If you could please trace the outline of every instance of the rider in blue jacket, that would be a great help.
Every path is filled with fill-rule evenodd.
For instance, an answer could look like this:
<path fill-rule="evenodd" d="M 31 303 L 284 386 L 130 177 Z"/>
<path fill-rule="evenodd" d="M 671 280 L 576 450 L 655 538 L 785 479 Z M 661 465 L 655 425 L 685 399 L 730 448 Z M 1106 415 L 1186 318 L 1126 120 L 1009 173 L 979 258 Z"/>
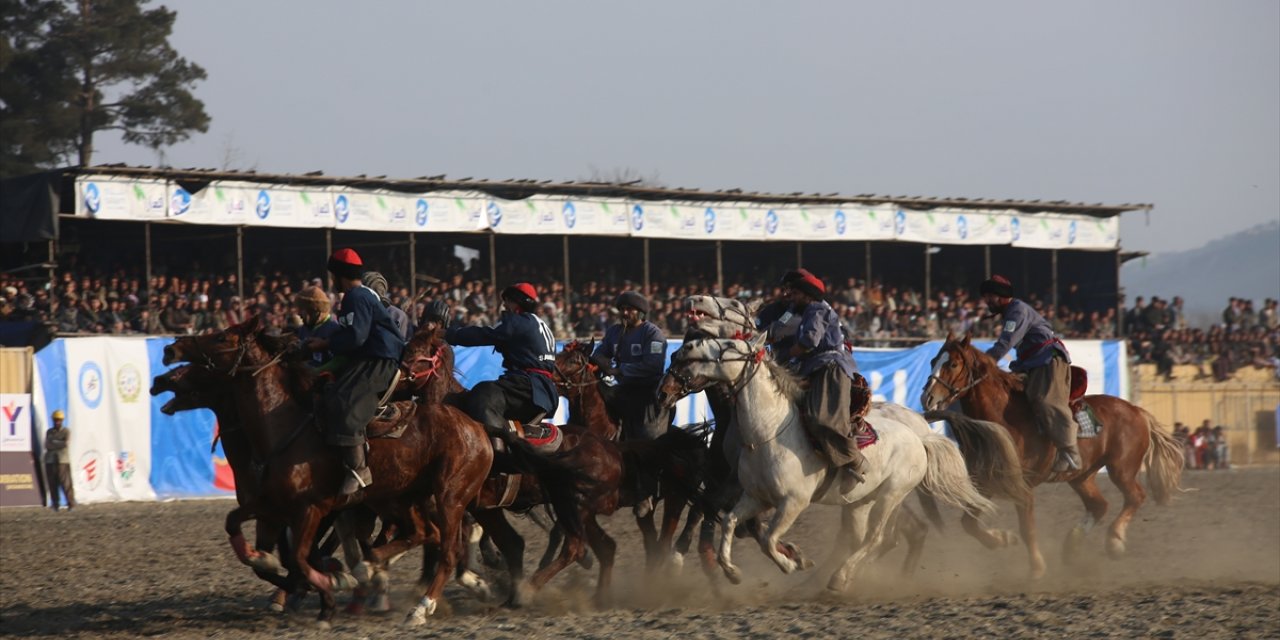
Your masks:
<path fill-rule="evenodd" d="M 534 312 L 538 305 L 537 291 L 531 284 L 522 282 L 503 289 L 501 296 L 504 310 L 499 322 L 493 327 L 467 326 L 449 327 L 445 339 L 451 344 L 461 346 L 491 346 L 503 356 L 504 373 L 496 380 L 478 383 L 466 395 L 463 409 L 474 419 L 482 423 L 492 435 L 507 431 L 506 420 L 516 420 L 525 424 L 553 414 L 558 406 L 559 398 L 552 376 L 555 364 L 555 341 L 551 330 Z M 539 424 L 525 427 L 526 438 L 535 439 L 546 436 Z M 428 317 L 428 322 L 439 320 Z"/>
<path fill-rule="evenodd" d="M 608 328 L 601 342 L 596 347 L 590 359 L 603 373 L 614 376 L 618 383 L 612 396 L 610 411 L 620 419 L 624 440 L 652 440 L 662 435 L 671 424 L 672 410 L 663 409 L 655 396 L 664 372 L 667 343 L 665 334 L 654 324 L 645 319 L 650 307 L 647 299 L 636 291 L 625 291 L 617 296 L 614 304 L 621 316 L 621 322 Z"/>
<path fill-rule="evenodd" d="M 819 450 L 840 473 L 840 491 L 847 494 L 857 483 L 862 482 L 867 460 L 857 447 L 850 416 L 852 379 L 857 375 L 857 368 L 850 354 L 844 348 L 844 337 L 837 314 L 825 300 L 825 284 L 808 270 L 799 269 L 784 281 L 792 307 L 786 312 L 800 317 L 795 334 L 776 344 L 790 345 L 779 354 L 779 359 L 789 358 L 788 366 L 808 382 L 802 413 L 803 422 L 811 436 L 817 441 Z"/>
<path fill-rule="evenodd" d="M 386 311 L 375 293 L 360 283 L 364 263 L 353 249 L 343 248 L 335 252 L 328 261 L 328 269 L 334 276 L 335 284 L 344 294 L 339 306 L 336 319 L 341 327 L 328 338 L 310 337 L 304 345 L 312 353 L 328 351 L 344 361 L 336 375 L 336 379 L 323 396 L 323 419 L 327 424 L 327 442 L 343 449 L 343 461 L 350 473 L 340 492 L 346 496 L 373 482 L 365 458 L 365 429 L 376 413 L 379 397 L 390 385 L 399 364 L 404 344 Z"/>
<path fill-rule="evenodd" d="M 1011 282 L 1003 276 L 995 275 L 980 285 L 980 292 L 988 308 L 1002 316 L 1001 332 L 996 342 L 986 353 L 998 362 L 1011 349 L 1016 349 L 1017 358 L 1009 365 L 1011 370 L 1025 375 L 1024 391 L 1039 429 L 1053 440 L 1059 451 L 1054 467 L 1055 473 L 1080 469 L 1082 465 L 1077 445 L 1078 427 L 1068 407 L 1070 390 L 1070 357 L 1064 344 L 1055 335 L 1050 324 L 1028 304 L 1014 297 Z"/>

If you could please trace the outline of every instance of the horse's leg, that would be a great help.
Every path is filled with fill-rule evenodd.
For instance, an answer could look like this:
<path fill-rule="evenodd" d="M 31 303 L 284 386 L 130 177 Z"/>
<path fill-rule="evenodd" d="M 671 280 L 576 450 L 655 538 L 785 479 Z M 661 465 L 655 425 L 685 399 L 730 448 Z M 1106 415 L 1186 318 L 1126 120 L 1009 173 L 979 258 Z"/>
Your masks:
<path fill-rule="evenodd" d="M 641 532 L 645 553 L 645 563 L 646 573 L 651 573 L 660 562 L 657 530 L 654 523 L 654 510 L 651 509 L 645 516 L 636 516 L 636 522 Z"/>
<path fill-rule="evenodd" d="M 678 572 L 683 566 L 685 556 L 692 545 L 694 536 L 703 521 L 703 512 L 691 505 L 687 513 L 684 526 L 674 544 L 670 559 L 673 570 Z"/>
<path fill-rule="evenodd" d="M 1127 528 L 1135 512 L 1145 502 L 1146 492 L 1137 480 L 1138 465 L 1134 464 L 1131 469 L 1120 469 L 1113 466 L 1108 466 L 1108 474 L 1111 481 L 1120 491 L 1124 497 L 1124 505 L 1111 526 L 1107 544 L 1108 553 L 1114 558 L 1124 554 Z"/>
<path fill-rule="evenodd" d="M 433 613 L 447 583 L 452 574 L 461 554 L 461 527 L 465 519 L 466 507 L 473 499 L 462 496 L 465 482 L 455 481 L 453 474 L 445 474 L 448 479 L 435 498 L 436 508 L 430 517 L 439 534 L 438 555 L 438 565 L 418 604 L 409 614 L 407 622 L 412 625 L 424 624 L 426 617 Z M 426 564 L 428 554 L 424 553 L 424 569 L 419 583 L 427 581 Z"/>
<path fill-rule="evenodd" d="M 600 564 L 598 582 L 595 597 L 596 605 L 601 608 L 605 608 L 611 605 L 612 601 L 611 587 L 613 566 L 616 553 L 616 543 L 603 529 L 593 515 L 585 519 L 585 531 L 588 543 L 597 556 Z"/>
<path fill-rule="evenodd" d="M 1035 522 L 1034 505 L 1034 493 L 1029 491 L 1024 504 L 1015 505 L 1019 520 L 1020 532 L 1027 550 L 1030 567 L 1030 576 L 1032 580 L 1038 580 L 1044 576 L 1046 569 L 1046 565 L 1038 544 L 1038 535 Z"/>
<path fill-rule="evenodd" d="M 845 504 L 841 509 L 841 528 L 835 539 L 831 552 L 824 566 L 837 568 L 829 578 L 826 589 L 831 592 L 841 592 L 846 581 L 847 562 L 858 546 L 859 541 L 865 534 L 869 509 L 865 503 Z"/>
<path fill-rule="evenodd" d="M 899 540 L 904 540 L 907 544 L 907 553 L 901 568 L 901 575 L 908 578 L 913 575 L 923 551 L 924 544 L 928 531 L 928 524 L 913 511 L 904 505 L 896 513 L 888 526 L 876 553 L 877 558 L 882 558 L 897 547 Z"/>
<path fill-rule="evenodd" d="M 321 510 L 313 505 L 305 505 L 290 526 L 292 537 L 292 557 L 307 582 L 319 592 L 321 599 L 321 609 L 318 619 L 323 627 L 330 624 L 336 610 L 336 602 L 332 591 L 344 581 L 335 581 L 334 577 L 317 571 L 309 562 L 309 556 L 318 526 L 323 516 Z"/>
<path fill-rule="evenodd" d="M 564 535 L 559 527 L 553 527 L 549 532 L 549 539 L 547 547 L 538 564 L 538 570 L 540 571 L 550 565 L 557 555 L 562 549 L 562 545 L 564 541 Z"/>
<path fill-rule="evenodd" d="M 1085 516 L 1069 533 L 1064 543 L 1064 557 L 1068 562 L 1072 561 L 1079 546 L 1092 527 L 1100 523 L 1108 509 L 1108 503 L 1102 495 L 1096 484 L 1096 471 L 1087 475 L 1078 477 L 1070 481 L 1070 485 L 1080 497 L 1084 504 L 1087 512 Z"/>
<path fill-rule="evenodd" d="M 743 493 L 734 507 L 725 517 L 721 524 L 722 528 L 718 562 L 727 579 L 734 584 L 741 584 L 742 576 L 741 570 L 732 563 L 732 547 L 734 536 L 734 531 L 740 521 L 753 517 L 763 509 L 764 505 L 748 493 Z"/>
<path fill-rule="evenodd" d="M 848 582 L 852 577 L 857 567 L 880 543 L 887 525 L 906 494 L 884 496 L 862 507 L 867 513 L 864 521 L 865 531 L 863 536 L 854 536 L 852 541 L 853 551 L 836 575 L 832 577 L 832 582 L 840 578 L 838 590 L 844 591 Z"/>
<path fill-rule="evenodd" d="M 540 568 L 530 579 L 529 584 L 533 589 L 540 589 L 557 574 L 585 553 L 586 541 L 580 536 L 564 534 L 564 540 L 561 546 L 559 555 L 545 566 Z M 584 523 L 595 514 L 586 513 L 580 506 L 578 516 Z M 562 530 L 558 526 L 556 530 Z"/>
<path fill-rule="evenodd" d="M 980 520 L 974 516 L 966 512 L 961 519 L 962 526 L 969 535 L 976 539 L 984 546 L 989 549 L 996 549 L 1006 547 L 1017 542 L 1017 537 L 1012 531 L 992 529 L 984 527 Z"/>
<path fill-rule="evenodd" d="M 671 487 L 670 491 L 664 491 L 663 506 L 663 514 L 656 547 L 655 570 L 663 566 L 672 555 L 672 549 L 675 532 L 679 525 L 686 501 L 683 493 Z"/>
<path fill-rule="evenodd" d="M 784 499 L 776 508 L 767 528 L 762 527 L 757 536 L 762 552 L 772 560 L 784 574 L 789 574 L 802 566 L 788 554 L 780 552 L 779 543 L 781 535 L 788 531 L 798 517 L 808 505 L 807 501 L 802 501 L 795 498 Z M 798 555 L 792 548 L 793 554 Z"/>
<path fill-rule="evenodd" d="M 464 541 L 463 546 L 464 551 L 463 556 L 456 569 L 456 581 L 479 599 L 485 601 L 491 598 L 492 594 L 488 584 L 482 576 L 484 570 L 481 546 L 482 541 L 487 539 L 491 540 L 493 535 L 489 530 L 489 526 L 483 526 L 475 519 L 474 515 L 469 512 L 462 531 Z"/>

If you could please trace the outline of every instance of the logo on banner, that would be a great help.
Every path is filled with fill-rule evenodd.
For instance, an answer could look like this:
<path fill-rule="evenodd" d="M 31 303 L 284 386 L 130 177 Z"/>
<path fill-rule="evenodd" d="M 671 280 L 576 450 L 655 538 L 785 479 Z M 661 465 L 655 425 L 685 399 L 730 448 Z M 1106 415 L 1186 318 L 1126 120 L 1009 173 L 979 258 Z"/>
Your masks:
<path fill-rule="evenodd" d="M 847 214 L 842 210 L 838 209 L 833 213 L 834 228 L 837 235 L 845 235 L 847 228 Z"/>
<path fill-rule="evenodd" d="M 429 214 L 429 203 L 424 199 L 418 199 L 416 205 L 415 221 L 418 226 L 423 227 L 427 225 Z"/>
<path fill-rule="evenodd" d="M 133 364 L 126 364 L 117 372 L 116 381 L 116 388 L 123 402 L 129 403 L 136 402 L 141 394 L 142 384 L 142 377 L 138 369 Z"/>
<path fill-rule="evenodd" d="M 495 201 L 489 201 L 486 207 L 486 213 L 490 226 L 495 228 L 499 226 L 502 220 L 502 213 L 501 209 Z"/>
<path fill-rule="evenodd" d="M 154 214 L 159 216 L 163 216 L 165 205 L 165 201 L 163 193 L 159 193 L 148 200 L 148 208 L 151 214 Z"/>
<path fill-rule="evenodd" d="M 779 225 L 779 217 L 776 211 L 770 208 L 765 215 L 765 227 L 766 231 L 770 236 L 777 232 Z"/>
<path fill-rule="evenodd" d="M 173 193 L 170 199 L 170 207 L 171 215 L 176 216 L 185 214 L 190 210 L 192 199 L 191 193 L 180 187 L 174 189 Z"/>
<path fill-rule="evenodd" d="M 898 210 L 895 215 L 894 222 L 894 228 L 895 236 L 901 236 L 904 234 L 906 226 L 906 216 L 904 211 Z"/>
<path fill-rule="evenodd" d="M 960 239 L 967 239 L 968 235 L 968 230 L 967 219 L 963 214 L 957 217 L 956 226 L 957 233 Z"/>
<path fill-rule="evenodd" d="M 339 195 L 335 200 L 335 214 L 336 218 L 339 223 L 345 223 L 350 215 L 350 206 L 348 197 L 345 195 Z"/>
<path fill-rule="evenodd" d="M 78 388 L 83 403 L 90 409 L 97 409 L 103 398 L 103 376 L 101 368 L 95 363 L 87 360 L 80 369 L 78 376 Z"/>
<path fill-rule="evenodd" d="M 566 201 L 562 208 L 562 213 L 565 226 L 571 229 L 575 227 L 577 219 L 576 212 L 576 206 L 570 201 Z"/>
<path fill-rule="evenodd" d="M 25 396 L 9 396 L 6 402 L 0 406 L 0 451 L 8 451 L 27 452 L 31 451 L 31 441 L 30 414 Z"/>
<path fill-rule="evenodd" d="M 1068 244 L 1072 244 L 1076 241 L 1077 235 L 1077 222 L 1073 220 L 1070 223 L 1068 229 Z"/>
<path fill-rule="evenodd" d="M 704 211 L 704 228 L 706 233 L 710 234 L 714 233 L 716 225 L 716 214 L 714 209 L 709 207 Z"/>
<path fill-rule="evenodd" d="M 131 481 L 136 472 L 136 456 L 133 452 L 127 451 L 122 451 L 117 454 L 115 465 L 115 469 L 118 476 L 123 482 L 128 483 Z"/>
<path fill-rule="evenodd" d="M 638 231 L 642 229 L 644 225 L 644 208 L 640 205 L 635 205 L 632 210 L 631 220 L 631 224 L 634 230 Z"/>
<path fill-rule="evenodd" d="M 101 209 L 101 195 L 100 188 L 94 183 L 90 182 L 85 185 L 84 192 L 84 206 L 91 214 L 95 214 Z"/>
<path fill-rule="evenodd" d="M 102 457 L 97 450 L 89 450 L 80 457 L 77 467 L 81 475 L 84 484 L 91 491 L 96 491 L 101 485 L 104 473 L 106 471 L 103 467 Z"/>
<path fill-rule="evenodd" d="M 1021 236 L 1020 222 L 1019 218 L 1015 217 L 1010 220 L 1010 232 L 1012 236 L 1012 241 L 1018 241 Z"/>
<path fill-rule="evenodd" d="M 270 194 L 265 190 L 260 190 L 257 196 L 255 211 L 258 218 L 264 220 L 269 216 L 271 208 L 271 201 Z"/>
<path fill-rule="evenodd" d="M 392 208 L 389 221 L 394 224 L 407 219 L 407 213 L 403 207 L 398 206 Z"/>

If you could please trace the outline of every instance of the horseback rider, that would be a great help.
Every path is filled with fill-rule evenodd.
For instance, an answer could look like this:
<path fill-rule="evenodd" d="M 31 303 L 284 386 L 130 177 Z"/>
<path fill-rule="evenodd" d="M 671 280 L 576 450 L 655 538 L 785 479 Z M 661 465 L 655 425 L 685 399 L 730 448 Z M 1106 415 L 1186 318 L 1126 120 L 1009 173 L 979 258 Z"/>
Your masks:
<path fill-rule="evenodd" d="M 330 339 L 341 327 L 331 315 L 331 298 L 318 286 L 307 286 L 295 295 L 293 302 L 299 314 L 299 324 L 292 330 L 303 345 L 312 337 Z M 331 361 L 332 354 L 327 350 L 312 353 L 310 365 L 318 367 Z"/>
<path fill-rule="evenodd" d="M 608 328 L 602 340 L 591 355 L 591 360 L 603 374 L 614 376 L 618 382 L 610 410 L 620 419 L 624 440 L 649 440 L 662 435 L 669 427 L 672 412 L 661 407 L 656 396 L 664 371 L 667 342 L 664 332 L 646 318 L 650 308 L 648 300 L 637 291 L 624 291 L 617 296 L 614 303 L 621 316 L 620 322 Z"/>
<path fill-rule="evenodd" d="M 807 380 L 806 396 L 802 408 L 802 422 L 811 436 L 817 441 L 819 450 L 840 472 L 840 491 L 847 494 L 861 481 L 868 461 L 858 448 L 851 423 L 852 385 L 855 376 L 859 377 L 856 365 L 848 351 L 844 349 L 844 339 L 837 314 L 825 300 L 825 286 L 821 280 L 804 268 L 787 273 L 783 280 L 790 304 L 769 326 L 771 332 L 769 338 L 777 357 L 789 359 L 788 367 Z M 798 316 L 793 334 L 786 327 Z"/>
<path fill-rule="evenodd" d="M 605 398 L 612 400 L 609 410 L 621 421 L 623 440 L 652 440 L 667 432 L 674 416 L 674 409 L 665 409 L 656 396 L 664 372 L 667 343 L 665 333 L 646 318 L 650 308 L 649 302 L 640 292 L 624 291 L 614 301 L 622 320 L 607 329 L 603 339 L 594 350 L 591 360 L 603 374 L 614 376 L 618 383 L 613 394 Z M 642 474 L 636 477 L 637 501 L 634 512 L 642 518 L 652 512 L 653 496 L 658 490 L 656 478 Z"/>
<path fill-rule="evenodd" d="M 391 318 L 403 341 L 407 342 L 413 335 L 412 326 L 408 314 L 398 306 L 391 304 L 388 294 L 389 287 L 388 280 L 378 271 L 368 271 L 363 274 L 362 283 L 376 294 Z"/>
<path fill-rule="evenodd" d="M 465 395 L 463 410 L 484 426 L 491 436 L 508 431 L 507 420 L 516 420 L 525 425 L 525 437 L 531 439 L 546 437 L 548 431 L 538 423 L 543 416 L 552 415 L 558 406 L 559 398 L 551 373 L 555 362 L 555 340 L 548 326 L 534 312 L 538 307 L 537 291 L 530 283 L 520 282 L 505 288 L 501 293 L 503 312 L 499 322 L 493 327 L 471 326 L 455 326 L 448 329 L 445 336 L 447 343 L 459 346 L 491 346 L 503 356 L 504 373 L 496 380 L 478 383 Z M 440 322 L 442 305 L 432 304 L 428 309 L 426 322 Z"/>
<path fill-rule="evenodd" d="M 349 495 L 373 483 L 365 458 L 365 428 L 377 412 L 379 397 L 390 385 L 398 367 L 404 344 L 385 309 L 374 292 L 360 283 L 364 265 L 359 255 L 349 247 L 334 251 L 327 265 L 337 287 L 343 294 L 337 314 L 338 330 L 329 338 L 313 336 L 304 345 L 311 353 L 329 351 L 338 357 L 345 357 L 333 383 L 327 388 L 322 400 L 327 442 L 342 449 L 342 461 L 350 473 L 341 489 L 341 495 Z"/>
<path fill-rule="evenodd" d="M 1003 322 L 997 342 L 985 352 L 998 362 L 1011 348 L 1016 349 L 1017 357 L 1010 365 L 1010 370 L 1025 375 L 1024 389 L 1037 425 L 1059 448 L 1053 469 L 1056 473 L 1080 469 L 1082 465 L 1077 445 L 1077 426 L 1068 407 L 1070 388 L 1070 357 L 1064 344 L 1055 335 L 1050 324 L 1030 305 L 1013 297 L 1013 289 L 1009 280 L 1001 275 L 994 275 L 980 284 L 980 293 L 989 310 L 1002 316 Z"/>

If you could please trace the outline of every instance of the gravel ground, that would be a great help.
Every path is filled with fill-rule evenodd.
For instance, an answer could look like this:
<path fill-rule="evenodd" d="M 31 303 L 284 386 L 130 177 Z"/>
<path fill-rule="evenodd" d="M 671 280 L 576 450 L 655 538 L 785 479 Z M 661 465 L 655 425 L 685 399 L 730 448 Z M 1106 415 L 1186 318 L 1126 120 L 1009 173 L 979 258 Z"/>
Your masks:
<path fill-rule="evenodd" d="M 715 591 L 697 568 L 652 579 L 643 574 L 639 537 L 629 514 L 619 513 L 604 524 L 620 543 L 614 608 L 599 611 L 590 605 L 595 574 L 575 567 L 562 574 L 524 610 L 510 611 L 479 601 L 452 584 L 440 612 L 424 626 L 408 630 L 399 624 L 413 601 L 412 586 L 422 557 L 416 550 L 393 568 L 395 612 L 380 616 L 352 617 L 339 613 L 331 632 L 315 628 L 316 598 L 310 599 L 299 614 L 273 614 L 263 609 L 269 588 L 236 562 L 220 529 L 230 500 L 89 505 L 57 515 L 45 509 L 17 508 L 0 512 L 0 634 L 28 637 L 125 638 L 159 635 L 182 638 L 535 638 L 969 637 L 1158 637 L 1163 638 L 1280 637 L 1280 470 L 1274 467 L 1186 474 L 1184 483 L 1189 490 L 1167 507 L 1143 506 L 1130 529 L 1127 556 L 1113 561 L 1102 555 L 1103 531 L 1095 529 L 1086 545 L 1089 556 L 1067 566 L 1059 550 L 1066 532 L 1084 513 L 1079 501 L 1065 484 L 1042 487 L 1037 493 L 1039 530 L 1050 573 L 1042 580 L 1030 583 L 1022 547 L 988 551 L 963 534 L 953 513 L 945 531 L 931 531 L 926 550 L 913 579 L 899 578 L 900 550 L 862 571 L 851 594 L 841 598 L 819 595 L 826 576 L 813 570 L 785 577 L 750 544 L 739 540 L 735 555 L 749 578 L 736 587 L 719 580 Z M 806 513 L 788 538 L 798 542 L 810 557 L 824 558 L 838 521 L 837 511 L 818 506 Z M 546 541 L 528 522 L 517 523 L 530 539 L 529 568 Z M 1016 530 L 1012 506 L 1005 504 L 992 524 Z M 1100 483 L 1115 513 L 1120 496 L 1105 479 Z"/>

